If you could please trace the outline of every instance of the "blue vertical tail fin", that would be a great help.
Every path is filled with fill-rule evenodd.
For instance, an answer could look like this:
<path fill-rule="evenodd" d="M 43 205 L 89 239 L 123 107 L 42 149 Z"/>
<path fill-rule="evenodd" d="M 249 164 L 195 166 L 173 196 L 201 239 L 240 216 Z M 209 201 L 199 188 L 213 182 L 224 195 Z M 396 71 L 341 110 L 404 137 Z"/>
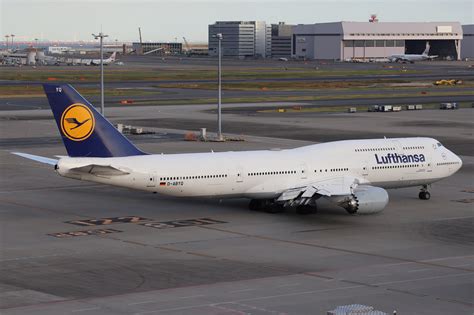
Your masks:
<path fill-rule="evenodd" d="M 74 157 L 118 157 L 140 155 L 146 154 L 137 148 L 125 137 L 83 97 L 69 84 L 42 84 L 64 143 L 69 156 Z"/>

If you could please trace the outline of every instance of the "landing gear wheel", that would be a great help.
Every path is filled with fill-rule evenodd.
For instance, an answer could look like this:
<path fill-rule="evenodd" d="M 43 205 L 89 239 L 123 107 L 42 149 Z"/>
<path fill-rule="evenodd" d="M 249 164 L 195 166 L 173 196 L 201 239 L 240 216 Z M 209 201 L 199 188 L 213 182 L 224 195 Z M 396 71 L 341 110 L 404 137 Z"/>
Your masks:
<path fill-rule="evenodd" d="M 248 208 L 251 210 L 255 211 L 260 210 L 260 204 L 259 200 L 256 199 L 252 199 L 249 203 Z"/>
<path fill-rule="evenodd" d="M 266 212 L 269 213 L 274 214 L 284 212 L 284 207 L 282 205 L 278 204 L 269 204 L 265 209 Z"/>
<path fill-rule="evenodd" d="M 419 199 L 424 200 L 429 200 L 431 196 L 430 195 L 430 194 L 428 190 L 428 185 L 423 185 L 419 194 Z"/>
<path fill-rule="evenodd" d="M 427 200 L 431 199 L 429 198 L 431 197 L 429 192 L 425 192 L 425 198 L 423 199 Z"/>
<path fill-rule="evenodd" d="M 296 213 L 301 215 L 305 215 L 312 214 L 316 213 L 317 211 L 316 207 L 315 207 L 308 205 L 301 205 L 303 206 L 298 206 L 296 209 Z"/>
<path fill-rule="evenodd" d="M 429 192 L 427 191 L 421 191 L 419 194 L 419 199 L 424 200 L 429 200 L 430 198 L 431 197 Z"/>
<path fill-rule="evenodd" d="M 250 210 L 259 211 L 263 211 L 269 213 L 279 213 L 284 211 L 284 207 L 282 205 L 274 203 L 272 200 L 260 199 L 253 199 L 249 202 L 249 206 L 248 206 Z"/>

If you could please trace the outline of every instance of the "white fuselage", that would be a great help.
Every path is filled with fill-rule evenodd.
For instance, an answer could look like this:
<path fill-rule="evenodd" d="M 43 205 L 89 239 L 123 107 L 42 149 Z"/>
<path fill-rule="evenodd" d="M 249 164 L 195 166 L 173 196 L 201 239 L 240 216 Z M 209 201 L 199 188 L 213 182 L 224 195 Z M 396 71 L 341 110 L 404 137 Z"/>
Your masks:
<path fill-rule="evenodd" d="M 403 61 L 412 62 L 417 61 L 430 60 L 435 58 L 438 56 L 431 56 L 424 54 L 401 54 L 397 55 L 392 55 L 387 58 L 392 62 Z"/>
<path fill-rule="evenodd" d="M 62 176 L 175 196 L 228 198 L 233 197 L 260 198 L 275 198 L 285 190 L 306 185 L 323 180 L 348 176 L 357 178 L 359 183 L 386 188 L 396 188 L 429 184 L 451 175 L 461 167 L 462 162 L 456 155 L 431 138 L 399 138 L 393 139 L 349 140 L 318 144 L 286 150 L 249 151 L 233 152 L 149 155 L 108 158 L 61 158 L 58 164 L 58 171 Z M 107 176 L 71 172 L 70 169 L 91 164 L 111 166 L 128 174 Z"/>

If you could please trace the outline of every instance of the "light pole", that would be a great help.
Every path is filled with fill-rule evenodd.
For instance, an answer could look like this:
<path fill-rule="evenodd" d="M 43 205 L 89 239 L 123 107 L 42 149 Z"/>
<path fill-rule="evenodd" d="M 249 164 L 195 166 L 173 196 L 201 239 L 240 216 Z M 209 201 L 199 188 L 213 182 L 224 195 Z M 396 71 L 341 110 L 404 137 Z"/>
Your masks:
<path fill-rule="evenodd" d="M 6 44 L 6 48 L 8 51 L 8 45 L 9 45 L 8 41 L 10 36 L 9 35 L 5 35 L 6 41 L 5 39 Z"/>
<path fill-rule="evenodd" d="M 221 104 L 222 96 L 221 98 L 222 82 L 221 78 L 222 72 L 222 46 L 221 44 L 223 37 L 222 33 L 218 33 L 214 36 L 216 37 L 218 41 L 218 139 L 219 141 L 223 141 L 222 129 L 221 108 Z"/>
<path fill-rule="evenodd" d="M 15 36 L 16 35 L 12 34 L 10 36 L 12 40 L 11 43 L 11 48 L 13 51 L 13 44 L 14 46 L 13 41 Z"/>
<path fill-rule="evenodd" d="M 97 35 L 93 34 L 91 35 L 96 39 L 100 39 L 100 65 L 101 77 L 100 81 L 101 91 L 101 113 L 104 117 L 105 116 L 104 107 L 104 78 L 103 59 L 103 38 L 109 37 L 101 32 Z"/>

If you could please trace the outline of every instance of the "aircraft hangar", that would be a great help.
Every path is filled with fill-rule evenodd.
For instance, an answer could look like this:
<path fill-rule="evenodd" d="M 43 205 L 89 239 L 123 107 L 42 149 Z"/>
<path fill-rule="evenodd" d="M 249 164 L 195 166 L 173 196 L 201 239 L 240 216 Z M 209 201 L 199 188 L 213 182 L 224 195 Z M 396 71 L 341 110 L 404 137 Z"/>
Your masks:
<path fill-rule="evenodd" d="M 436 55 L 442 59 L 460 60 L 461 56 L 461 41 L 463 37 L 463 31 L 460 22 L 378 22 L 374 20 L 369 22 L 337 22 L 296 25 L 293 30 L 292 45 L 292 57 L 304 59 L 358 60 L 370 60 L 383 59 L 395 54 L 422 54 L 428 44 L 430 46 L 429 55 Z"/>

